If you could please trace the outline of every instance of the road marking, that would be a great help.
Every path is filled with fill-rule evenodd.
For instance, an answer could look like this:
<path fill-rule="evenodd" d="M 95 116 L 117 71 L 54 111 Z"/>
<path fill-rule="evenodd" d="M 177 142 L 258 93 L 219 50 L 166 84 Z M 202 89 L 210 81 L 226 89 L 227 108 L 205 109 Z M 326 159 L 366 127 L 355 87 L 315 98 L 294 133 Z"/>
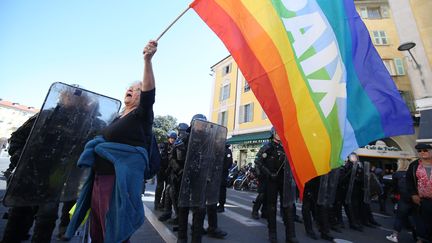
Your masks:
<path fill-rule="evenodd" d="M 177 238 L 173 232 L 166 227 L 163 223 L 159 221 L 154 213 L 143 203 L 146 218 L 147 218 L 150 223 L 155 229 L 161 237 L 166 243 L 173 243 L 177 242 Z"/>
<path fill-rule="evenodd" d="M 225 212 L 222 214 L 220 214 L 218 215 L 222 215 L 232 219 L 246 226 L 250 226 L 248 227 L 255 226 L 265 226 L 264 224 L 254 219 L 246 217 L 242 215 L 232 211 L 229 209 L 225 208 Z"/>
<path fill-rule="evenodd" d="M 252 208 L 253 207 L 249 206 L 239 203 L 238 202 L 227 199 L 226 202 L 233 205 L 246 210 L 250 212 L 252 212 Z M 277 215 L 276 217 L 278 222 L 283 223 L 283 221 L 281 217 Z M 257 221 L 256 219 L 249 218 L 252 220 Z M 225 211 L 227 210 L 226 208 Z"/>

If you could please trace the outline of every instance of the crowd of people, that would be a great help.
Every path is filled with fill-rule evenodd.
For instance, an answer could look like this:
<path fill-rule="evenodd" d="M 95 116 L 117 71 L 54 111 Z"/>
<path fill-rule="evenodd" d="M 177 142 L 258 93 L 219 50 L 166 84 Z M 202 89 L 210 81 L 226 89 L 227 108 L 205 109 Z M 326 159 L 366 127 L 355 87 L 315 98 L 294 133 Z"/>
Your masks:
<path fill-rule="evenodd" d="M 90 173 L 78 196 L 66 201 L 63 206 L 58 238 L 62 240 L 70 240 L 85 219 L 90 208 L 90 237 L 93 242 L 128 242 L 133 233 L 141 226 L 144 220 L 144 211 L 141 199 L 143 191 L 143 182 L 156 174 L 157 182 L 154 205 L 155 210 L 162 211 L 159 220 L 172 224 L 179 243 L 188 242 L 188 214 L 193 213 L 191 239 L 194 243 L 200 243 L 204 234 L 214 238 L 223 239 L 229 234 L 218 226 L 218 214 L 225 211 L 226 194 L 229 168 L 234 167 L 230 146 L 223 141 L 211 141 L 207 147 L 202 146 L 208 139 L 208 131 L 200 130 L 199 123 L 208 121 L 204 115 L 198 113 L 192 117 L 190 124 L 180 123 L 175 131 L 168 132 L 165 141 L 156 145 L 152 132 L 153 118 L 153 105 L 155 101 L 155 82 L 151 60 L 157 49 L 157 42 L 151 40 L 144 49 L 144 80 L 130 86 L 124 97 L 124 108 L 118 116 L 105 126 L 95 126 L 96 130 L 85 134 L 99 135 L 87 141 L 73 137 L 74 127 L 68 127 L 76 145 L 74 149 L 82 151 L 77 163 L 78 168 L 88 168 Z M 360 231 L 365 227 L 379 226 L 372 213 L 371 206 L 372 197 L 376 196 L 382 204 L 381 210 L 385 212 L 385 195 L 379 170 L 366 161 L 360 161 L 356 153 L 351 153 L 342 167 L 334 169 L 329 173 L 312 179 L 305 185 L 302 201 L 302 217 L 306 235 L 311 239 L 334 240 L 331 231 L 340 232 L 345 228 L 342 211 L 347 215 L 349 228 Z M 269 242 L 278 242 L 276 218 L 278 207 L 283 219 L 285 230 L 285 243 L 298 242 L 294 222 L 299 222 L 295 205 L 299 195 L 290 165 L 278 135 L 273 127 L 270 141 L 262 146 L 256 156 L 254 170 L 258 180 L 257 196 L 252 208 L 251 217 L 257 220 L 260 216 L 267 219 Z M 419 159 L 412 161 L 403 158 L 398 161 L 398 170 L 393 175 L 391 193 L 396 194 L 397 202 L 394 232 L 385 238 L 398 243 L 398 235 L 406 223 L 413 222 L 408 226 L 417 242 L 431 242 L 432 216 L 432 145 L 416 144 Z M 61 194 L 49 195 L 47 202 L 36 202 L 30 206 L 22 206 L 18 203 L 8 210 L 8 221 L 1 242 L 8 243 L 20 242 L 29 238 L 29 230 L 35 221 L 32 242 L 50 242 L 55 226 Z M 14 133 L 10 141 L 11 166 L 8 170 L 9 175 L 14 171 L 30 133 L 36 115 Z M 60 133 L 52 133 L 49 137 L 54 151 L 60 138 Z M 190 155 L 208 153 L 206 158 L 213 158 L 211 163 L 200 159 L 195 161 Z M 57 176 L 48 178 L 63 186 L 64 182 Z M 195 166 L 191 162 L 204 164 L 211 169 Z M 207 215 L 209 228 L 204 229 L 204 219 Z M 69 219 L 69 210 L 75 205 L 73 216 Z M 88 126 L 77 120 L 76 125 Z M 35 191 L 30 193 L 39 193 L 39 183 Z M 318 225 L 318 236 L 313 225 Z M 218 200 L 213 200 L 214 195 L 219 195 Z M 215 173 L 213 168 L 222 168 Z M 215 154 L 224 159 L 215 158 Z M 74 119 L 64 118 L 69 121 Z"/>

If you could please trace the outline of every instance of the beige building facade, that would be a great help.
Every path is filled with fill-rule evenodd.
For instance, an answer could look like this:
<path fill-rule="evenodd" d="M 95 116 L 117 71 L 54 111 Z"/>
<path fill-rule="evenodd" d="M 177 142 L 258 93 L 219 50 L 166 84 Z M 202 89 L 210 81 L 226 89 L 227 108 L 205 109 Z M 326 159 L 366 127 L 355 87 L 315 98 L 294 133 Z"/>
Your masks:
<path fill-rule="evenodd" d="M 228 142 L 233 145 L 233 159 L 238 161 L 240 165 L 253 162 L 257 151 L 270 136 L 271 124 L 259 103 L 250 89 L 247 82 L 232 57 L 228 56 L 211 67 L 214 75 L 213 94 L 210 116 L 211 121 L 224 125 L 228 128 Z M 385 65 L 392 77 L 397 87 L 414 117 L 418 110 L 416 101 L 418 96 L 414 91 L 410 73 L 412 64 L 404 52 L 397 51 L 401 41 L 400 31 L 394 20 L 393 8 L 387 0 L 361 0 L 355 1 L 357 9 L 368 29 L 372 40 Z M 374 142 L 367 146 L 358 150 L 363 160 L 368 160 L 388 169 L 394 169 L 395 158 L 415 157 L 414 147 L 416 135 L 388 138 Z"/>
<path fill-rule="evenodd" d="M 39 111 L 38 109 L 13 102 L 4 100 L 0 100 L 0 141 L 4 141 L 10 138 L 11 134 L 18 128 L 28 119 Z"/>

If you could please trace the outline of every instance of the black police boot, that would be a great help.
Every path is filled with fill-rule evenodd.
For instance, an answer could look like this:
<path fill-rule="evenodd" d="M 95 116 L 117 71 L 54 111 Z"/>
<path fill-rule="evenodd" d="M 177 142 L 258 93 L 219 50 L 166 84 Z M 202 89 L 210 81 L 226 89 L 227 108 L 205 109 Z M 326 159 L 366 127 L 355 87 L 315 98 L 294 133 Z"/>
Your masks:
<path fill-rule="evenodd" d="M 285 224 L 285 228 L 286 242 L 289 243 L 298 243 L 298 241 L 296 238 L 295 227 L 294 220 L 295 216 L 294 211 L 288 208 L 289 209 L 285 209 L 286 220 Z"/>
<path fill-rule="evenodd" d="M 269 233 L 268 238 L 270 243 L 277 243 L 277 233 L 274 231 L 269 231 Z"/>
<path fill-rule="evenodd" d="M 159 216 L 158 220 L 162 222 L 166 221 L 171 218 L 172 214 L 168 212 L 163 213 L 161 216 Z"/>
<path fill-rule="evenodd" d="M 253 206 L 251 216 L 254 219 L 259 219 L 259 215 L 258 212 L 261 205 L 258 203 L 254 201 L 253 202 Z"/>
<path fill-rule="evenodd" d="M 193 214 L 192 227 L 192 243 L 201 243 L 202 241 L 203 229 L 203 225 L 205 214 L 205 210 L 206 209 L 196 208 Z"/>
<path fill-rule="evenodd" d="M 178 212 L 179 223 L 178 226 L 177 230 L 178 240 L 183 240 L 185 241 L 183 242 L 187 242 L 188 218 L 189 208 L 187 208 L 179 207 Z M 179 241 L 181 242 L 183 241 Z"/>
<path fill-rule="evenodd" d="M 167 223 L 173 225 L 178 225 L 178 217 L 174 217 L 176 218 L 171 218 L 167 220 Z"/>
<path fill-rule="evenodd" d="M 318 238 L 314 231 L 312 230 L 308 231 L 306 231 L 306 233 L 307 237 L 308 237 L 314 240 L 318 240 Z"/>
<path fill-rule="evenodd" d="M 321 239 L 328 241 L 333 241 L 334 237 L 328 233 L 321 233 L 320 238 L 321 236 Z"/>
<path fill-rule="evenodd" d="M 219 204 L 217 208 L 217 212 L 220 213 L 224 212 L 225 210 L 224 211 L 224 206 L 225 205 Z"/>
<path fill-rule="evenodd" d="M 227 232 L 220 230 L 222 229 L 216 228 L 209 228 L 208 227 L 207 232 L 208 237 L 220 239 L 226 238 L 225 237 L 227 234 Z"/>
<path fill-rule="evenodd" d="M 55 227 L 55 219 L 52 220 L 50 219 L 45 220 L 47 221 L 43 220 L 43 222 L 36 222 L 34 227 L 33 234 L 31 241 L 33 243 L 47 243 L 51 242 L 52 234 Z"/>

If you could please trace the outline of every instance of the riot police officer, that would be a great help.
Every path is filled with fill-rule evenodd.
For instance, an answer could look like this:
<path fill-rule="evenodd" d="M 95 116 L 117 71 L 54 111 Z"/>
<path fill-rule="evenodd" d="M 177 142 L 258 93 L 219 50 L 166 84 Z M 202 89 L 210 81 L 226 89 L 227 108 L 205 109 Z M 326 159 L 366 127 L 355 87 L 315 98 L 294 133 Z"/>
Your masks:
<path fill-rule="evenodd" d="M 164 201 L 166 200 L 166 196 L 162 197 L 162 194 L 166 188 L 167 182 L 166 183 L 167 179 L 168 162 L 168 155 L 169 151 L 173 148 L 171 148 L 177 138 L 177 133 L 174 131 L 169 131 L 167 134 L 167 141 L 160 144 L 159 145 L 159 149 L 161 156 L 161 163 L 159 172 L 157 174 L 157 181 L 155 193 L 155 199 L 154 206 L 155 210 L 159 210 L 163 208 L 164 206 Z"/>
<path fill-rule="evenodd" d="M 227 184 L 227 179 L 229 172 L 229 168 L 233 165 L 232 152 L 229 144 L 226 144 L 225 154 L 224 161 L 223 169 L 219 195 L 219 203 L 217 207 L 217 212 L 224 212 L 224 206 L 226 202 L 226 194 L 227 188 L 226 190 Z"/>
<path fill-rule="evenodd" d="M 178 243 L 187 243 L 187 238 L 188 218 L 189 210 L 192 210 L 193 217 L 192 222 L 192 243 L 200 243 L 202 238 L 203 231 L 203 226 L 205 215 L 206 207 L 185 207 L 178 205 L 178 200 L 179 194 L 183 173 L 186 157 L 186 153 L 188 150 L 188 146 L 189 134 L 185 133 L 177 139 L 174 145 L 173 150 L 172 157 L 170 161 L 171 173 L 172 178 L 175 185 L 175 193 L 176 203 L 178 207 Z M 205 116 L 201 114 L 197 114 L 192 117 L 191 124 L 195 119 L 208 120 Z M 187 130 L 190 131 L 190 126 Z"/>
<path fill-rule="evenodd" d="M 278 193 L 280 196 L 280 200 L 282 207 L 282 211 L 285 226 L 286 242 L 298 242 L 295 235 L 295 231 L 294 222 L 295 214 L 293 209 L 295 193 L 290 193 L 284 186 L 284 180 L 289 179 L 286 171 L 290 171 L 288 161 L 287 159 L 279 137 L 274 128 L 272 128 L 272 134 L 273 136 L 272 141 L 264 145 L 259 151 L 256 156 L 255 163 L 257 168 L 263 175 L 267 184 L 265 195 L 266 193 L 268 229 L 270 243 L 277 242 L 276 219 L 277 203 Z M 289 200 L 290 204 L 286 205 L 283 201 L 284 197 L 293 197 Z M 290 175 L 290 180 L 292 181 L 292 176 Z M 290 181 L 288 184 L 293 184 Z"/>
<path fill-rule="evenodd" d="M 164 213 L 158 218 L 161 221 L 165 221 L 171 218 L 172 214 L 172 208 L 177 216 L 169 222 L 178 225 L 178 194 L 181 182 L 181 177 L 182 169 L 184 165 L 184 158 L 178 160 L 177 157 L 177 149 L 184 150 L 184 154 L 181 154 L 180 157 L 184 157 L 186 152 L 185 148 L 183 148 L 186 140 L 187 144 L 188 135 L 187 130 L 190 127 L 184 123 L 180 123 L 177 128 L 178 132 L 176 139 L 167 151 L 167 159 L 168 163 L 166 172 L 167 180 L 167 187 L 165 190 Z"/>

